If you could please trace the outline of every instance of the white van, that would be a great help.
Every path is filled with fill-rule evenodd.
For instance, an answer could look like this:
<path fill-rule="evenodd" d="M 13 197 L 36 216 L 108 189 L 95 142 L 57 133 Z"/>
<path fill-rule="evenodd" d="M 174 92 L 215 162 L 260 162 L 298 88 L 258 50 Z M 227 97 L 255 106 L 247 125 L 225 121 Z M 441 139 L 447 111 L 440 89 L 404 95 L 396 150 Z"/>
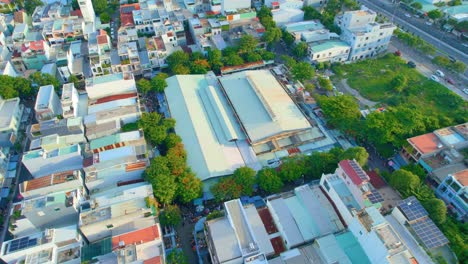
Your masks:
<path fill-rule="evenodd" d="M 436 71 L 436 75 L 438 75 L 440 77 L 444 78 L 445 76 L 443 72 L 439 70 Z"/>

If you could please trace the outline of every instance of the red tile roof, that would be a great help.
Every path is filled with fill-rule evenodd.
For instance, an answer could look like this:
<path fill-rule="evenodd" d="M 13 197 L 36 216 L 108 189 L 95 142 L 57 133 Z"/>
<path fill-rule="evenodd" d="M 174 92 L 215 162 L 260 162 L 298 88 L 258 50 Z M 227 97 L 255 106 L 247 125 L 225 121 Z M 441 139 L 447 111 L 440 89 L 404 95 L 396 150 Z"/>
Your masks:
<path fill-rule="evenodd" d="M 113 95 L 101 98 L 96 100 L 97 101 L 93 104 L 99 104 L 113 101 L 130 98 L 135 97 L 137 97 L 137 93 L 126 93 L 128 94 L 123 94 Z"/>
<path fill-rule="evenodd" d="M 76 9 L 78 10 L 74 10 L 70 12 L 70 16 L 72 16 L 83 17 L 82 13 L 80 9 Z"/>
<path fill-rule="evenodd" d="M 364 173 L 363 177 L 368 179 L 369 181 L 369 176 L 367 176 L 360 166 L 353 160 L 343 160 L 339 162 L 339 165 L 348 177 L 352 180 L 355 185 L 361 185 L 364 181 L 364 179 L 359 176 L 360 172 Z M 353 168 L 353 164 L 357 165 L 357 169 Z"/>
<path fill-rule="evenodd" d="M 73 177 L 73 179 L 77 179 L 76 178 L 74 174 L 74 171 L 64 171 L 66 172 L 62 172 L 45 176 L 28 181 L 23 182 L 24 190 L 25 192 L 29 191 L 42 188 L 48 187 L 54 185 L 64 183 L 66 182 L 71 178 L 69 177 Z"/>
<path fill-rule="evenodd" d="M 457 172 L 458 173 L 453 174 L 453 177 L 464 186 L 468 186 L 468 169 L 465 169 L 465 170 Z"/>
<path fill-rule="evenodd" d="M 285 251 L 285 249 L 283 241 L 281 237 L 282 236 L 278 236 L 271 239 L 270 238 L 270 243 L 271 243 L 274 249 L 275 253 L 275 255 L 279 255 L 281 253 Z"/>
<path fill-rule="evenodd" d="M 277 232 L 278 232 L 278 230 L 268 209 L 267 208 L 263 208 L 258 210 L 258 213 L 266 230 L 268 234 L 273 234 Z"/>
<path fill-rule="evenodd" d="M 119 244 L 122 240 L 126 245 L 137 244 L 141 244 L 149 242 L 158 239 L 160 234 L 159 233 L 158 227 L 157 225 L 153 225 L 153 226 L 124 234 L 117 236 L 112 237 L 112 248 L 119 248 Z"/>
<path fill-rule="evenodd" d="M 36 51 L 40 51 L 44 50 L 44 40 L 40 40 L 38 41 L 34 41 L 29 43 L 29 49 Z"/>
<path fill-rule="evenodd" d="M 1 2 L 5 4 L 11 4 L 12 2 L 12 0 L 0 0 L 0 2 Z"/>
<path fill-rule="evenodd" d="M 437 150 L 440 143 L 440 142 L 434 133 L 430 133 L 418 136 L 408 139 L 408 140 L 413 146 L 417 148 L 418 151 L 422 154 L 428 154 L 433 152 Z"/>
<path fill-rule="evenodd" d="M 133 18 L 133 14 L 131 13 L 127 14 L 129 13 L 121 13 L 121 25 L 124 26 L 133 26 L 134 24 Z"/>
<path fill-rule="evenodd" d="M 379 189 L 386 186 L 386 184 L 383 179 L 382 179 L 380 175 L 376 174 L 378 173 L 376 172 L 372 170 L 373 171 L 367 171 L 367 175 L 369 176 L 371 184 L 377 189 Z"/>
<path fill-rule="evenodd" d="M 100 44 L 104 44 L 108 43 L 107 35 L 98 35 L 97 38 L 97 43 Z"/>
<path fill-rule="evenodd" d="M 140 6 L 139 3 L 136 3 L 132 4 L 124 4 L 120 6 L 120 11 L 121 15 L 122 13 L 127 14 L 132 13 L 133 10 L 140 10 Z"/>
<path fill-rule="evenodd" d="M 151 258 L 143 261 L 143 264 L 161 264 L 162 262 L 161 263 L 161 258 L 160 256 L 156 256 L 156 257 Z"/>

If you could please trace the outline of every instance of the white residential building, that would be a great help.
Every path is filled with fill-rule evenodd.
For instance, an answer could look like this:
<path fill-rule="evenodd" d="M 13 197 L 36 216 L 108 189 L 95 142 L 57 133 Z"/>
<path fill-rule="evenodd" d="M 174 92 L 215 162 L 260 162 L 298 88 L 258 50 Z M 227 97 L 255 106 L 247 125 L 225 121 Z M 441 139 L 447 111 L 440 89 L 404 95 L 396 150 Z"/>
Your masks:
<path fill-rule="evenodd" d="M 63 113 L 63 117 L 66 118 L 78 117 L 78 111 L 79 95 L 73 83 L 65 83 L 63 85 L 61 99 L 61 105 Z"/>
<path fill-rule="evenodd" d="M 82 263 L 81 262 L 80 254 L 82 241 L 77 231 L 76 225 L 66 227 L 50 229 L 26 236 L 16 238 L 2 243 L 0 258 L 5 262 L 9 264 L 18 263 L 34 263 L 53 264 L 57 263 L 76 264 Z"/>
<path fill-rule="evenodd" d="M 46 121 L 52 119 L 57 118 L 57 116 L 62 114 L 62 112 L 60 100 L 54 90 L 54 85 L 47 85 L 45 86 L 41 86 L 39 90 L 38 94 L 36 98 L 35 108 L 34 108 L 37 122 L 41 122 Z"/>
<path fill-rule="evenodd" d="M 344 62 L 348 60 L 351 48 L 346 42 L 340 41 L 328 40 L 330 41 L 310 43 L 308 45 L 308 53 L 309 59 L 313 62 L 332 62 L 330 63 L 339 62 Z"/>
<path fill-rule="evenodd" d="M 19 129 L 23 111 L 23 105 L 20 104 L 20 98 L 15 98 L 4 100 L 0 95 L 0 147 L 11 147 L 16 141 L 18 130 Z"/>
<path fill-rule="evenodd" d="M 57 173 L 62 171 L 82 169 L 83 165 L 83 158 L 81 154 L 81 146 L 77 144 L 75 145 L 68 146 L 48 151 L 42 149 L 34 150 L 25 153 L 23 156 L 22 162 L 34 178 L 42 177 L 48 175 L 52 173 Z"/>
<path fill-rule="evenodd" d="M 366 9 L 361 9 L 363 10 L 351 11 L 346 12 L 342 15 L 335 17 L 335 24 L 339 26 L 342 30 L 341 39 L 351 46 L 351 50 L 348 60 L 352 61 L 372 57 L 378 54 L 386 51 L 394 30 L 396 29 L 396 26 L 390 23 L 379 23 L 375 22 L 376 14 L 374 11 Z"/>
<path fill-rule="evenodd" d="M 223 13 L 236 11 L 240 9 L 250 9 L 251 5 L 251 0 L 238 0 L 234 1 L 230 0 L 221 0 L 221 12 Z"/>
<path fill-rule="evenodd" d="M 79 169 L 73 171 L 66 171 L 52 174 L 39 178 L 26 181 L 20 184 L 19 190 L 24 200 L 14 205 L 13 216 L 18 210 L 21 217 L 16 219 L 12 218 L 14 229 L 9 230 L 16 236 L 23 236 L 32 234 L 42 231 L 47 228 L 55 228 L 77 224 L 79 205 L 86 193 L 82 183 L 82 173 Z"/>
<path fill-rule="evenodd" d="M 94 23 L 96 17 L 92 3 L 92 1 L 90 0 L 79 0 L 78 3 L 85 22 L 90 23 Z"/>

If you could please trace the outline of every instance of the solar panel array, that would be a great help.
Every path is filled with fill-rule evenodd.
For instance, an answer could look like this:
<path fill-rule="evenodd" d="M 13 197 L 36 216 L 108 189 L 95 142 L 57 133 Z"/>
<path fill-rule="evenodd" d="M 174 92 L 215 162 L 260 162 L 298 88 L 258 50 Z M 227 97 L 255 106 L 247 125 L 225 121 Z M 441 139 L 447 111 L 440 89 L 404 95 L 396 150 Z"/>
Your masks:
<path fill-rule="evenodd" d="M 380 193 L 375 189 L 374 190 L 373 189 L 369 195 L 367 195 L 367 197 L 370 201 L 370 202 L 374 204 L 376 203 L 383 202 L 384 200 L 384 199 Z"/>
<path fill-rule="evenodd" d="M 10 244 L 9 248 L 9 252 L 11 252 L 24 249 L 30 247 L 37 245 L 37 238 L 29 239 L 29 237 L 24 237 L 12 241 Z"/>
<path fill-rule="evenodd" d="M 364 181 L 369 180 L 369 178 L 368 176 L 360 166 L 354 160 L 350 160 L 349 165 L 350 163 L 350 165 L 360 178 L 360 179 Z"/>
<path fill-rule="evenodd" d="M 412 221 L 423 217 L 428 215 L 427 211 L 426 211 L 418 200 L 413 196 L 410 197 L 402 201 L 398 206 L 402 212 L 406 217 L 408 221 Z"/>
<path fill-rule="evenodd" d="M 432 220 L 427 218 L 421 221 L 419 221 L 411 225 L 416 234 L 422 242 L 426 248 L 431 249 L 439 247 L 444 245 L 448 243 L 449 241 L 439 229 L 433 222 Z"/>

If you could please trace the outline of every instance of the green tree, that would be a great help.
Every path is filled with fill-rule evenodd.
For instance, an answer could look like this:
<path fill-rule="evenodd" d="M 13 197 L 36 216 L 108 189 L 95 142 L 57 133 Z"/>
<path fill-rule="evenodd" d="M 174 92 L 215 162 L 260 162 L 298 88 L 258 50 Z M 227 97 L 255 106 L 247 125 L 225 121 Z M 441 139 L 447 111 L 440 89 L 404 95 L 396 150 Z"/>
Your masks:
<path fill-rule="evenodd" d="M 79 9 L 79 5 L 77 0 L 72 0 L 72 9 L 74 10 L 78 10 Z"/>
<path fill-rule="evenodd" d="M 186 75 L 190 74 L 190 68 L 187 66 L 180 64 L 179 65 L 175 65 L 172 69 L 172 72 L 177 75 Z"/>
<path fill-rule="evenodd" d="M 243 166 L 244 167 L 237 168 L 234 172 L 232 178 L 233 176 L 234 181 L 237 185 L 242 186 L 242 189 L 241 194 L 251 196 L 254 190 L 253 188 L 256 181 L 256 174 L 255 170 L 254 170 L 249 167 Z"/>
<path fill-rule="evenodd" d="M 178 206 L 176 205 L 167 205 L 161 213 L 160 212 L 159 218 L 161 225 L 166 226 L 170 226 L 174 227 L 181 223 L 182 219 L 181 212 Z"/>
<path fill-rule="evenodd" d="M 73 83 L 75 87 L 79 87 L 80 85 L 80 81 L 77 76 L 72 74 L 71 76 L 70 74 L 69 81 L 68 79 L 69 83 Z"/>
<path fill-rule="evenodd" d="M 92 3 L 95 13 L 99 15 L 99 14 L 103 13 L 106 9 L 108 4 L 107 1 L 108 0 L 92 0 Z"/>
<path fill-rule="evenodd" d="M 295 40 L 293 36 L 289 33 L 288 32 L 283 30 L 282 34 L 282 38 L 286 45 L 286 46 L 290 47 L 294 42 Z"/>
<path fill-rule="evenodd" d="M 257 17 L 260 19 L 267 17 L 272 17 L 272 13 L 270 9 L 266 6 L 264 5 L 260 8 L 261 9 L 257 11 Z"/>
<path fill-rule="evenodd" d="M 166 61 L 170 70 L 175 74 L 188 74 L 190 69 L 186 66 L 189 65 L 189 56 L 188 54 L 184 52 L 179 50 L 174 52 L 170 55 L 167 57 Z M 182 68 L 182 70 L 180 66 L 182 66 L 186 68 L 186 70 Z M 183 72 L 185 73 L 180 73 Z"/>
<path fill-rule="evenodd" d="M 182 250 L 174 249 L 167 255 L 166 260 L 167 264 L 189 264 L 188 259 L 184 252 Z"/>
<path fill-rule="evenodd" d="M 400 170 L 395 171 L 391 174 L 390 181 L 390 185 L 401 193 L 404 197 L 408 197 L 411 193 L 411 191 L 416 189 L 420 184 L 420 182 L 419 177 L 408 171 L 400 169 Z"/>
<path fill-rule="evenodd" d="M 24 3 L 24 8 L 27 14 L 31 16 L 33 13 L 36 7 L 44 5 L 42 4 L 44 3 L 40 0 L 26 0 Z"/>
<path fill-rule="evenodd" d="M 251 35 L 244 35 L 240 38 L 239 43 L 239 52 L 242 53 L 246 53 L 255 51 L 257 47 L 258 43 L 257 39 L 256 39 Z"/>
<path fill-rule="evenodd" d="M 216 49 L 214 49 L 208 51 L 208 61 L 210 64 L 212 69 L 217 72 L 219 73 L 221 68 L 224 66 L 222 58 L 222 54 L 220 50 Z"/>
<path fill-rule="evenodd" d="M 421 10 L 423 6 L 422 5 L 422 4 L 418 2 L 414 2 L 411 4 L 411 8 L 412 7 L 416 9 Z"/>
<path fill-rule="evenodd" d="M 245 54 L 245 60 L 248 62 L 254 62 L 261 61 L 262 59 L 261 55 L 258 53 L 254 52 L 250 52 Z"/>
<path fill-rule="evenodd" d="M 257 178 L 258 184 L 260 189 L 261 189 L 267 193 L 271 194 L 272 193 L 276 193 L 280 192 L 282 187 L 283 187 L 283 183 L 277 172 L 274 169 L 270 168 L 263 168 L 262 170 L 258 171 Z"/>
<path fill-rule="evenodd" d="M 168 163 L 168 168 L 169 168 L 172 175 L 178 176 L 184 173 L 186 166 L 187 154 L 182 143 L 177 143 L 174 147 L 169 149 L 166 154 L 166 158 Z"/>
<path fill-rule="evenodd" d="M 403 169 L 412 173 L 418 176 L 419 177 L 421 182 L 424 182 L 425 178 L 426 180 L 427 175 L 426 171 L 418 164 L 407 164 L 409 165 L 402 166 L 401 169 Z"/>
<path fill-rule="evenodd" d="M 172 148 L 176 146 L 177 144 L 182 142 L 182 139 L 177 134 L 173 133 L 169 133 L 165 139 L 164 141 L 164 145 L 166 149 L 167 150 Z"/>
<path fill-rule="evenodd" d="M 152 85 L 150 81 L 144 78 L 141 78 L 141 79 L 137 81 L 136 85 L 139 92 L 145 94 L 152 90 Z"/>
<path fill-rule="evenodd" d="M 298 179 L 303 175 L 304 175 L 304 170 L 303 161 L 296 157 L 291 158 L 285 159 L 281 165 L 279 175 L 283 182 L 290 182 L 294 181 Z"/>
<path fill-rule="evenodd" d="M 329 78 L 325 78 L 320 76 L 319 75 L 318 82 L 321 88 L 327 91 L 331 91 L 333 90 L 333 86 Z"/>
<path fill-rule="evenodd" d="M 224 58 L 224 64 L 228 66 L 236 66 L 241 65 L 245 62 L 244 61 L 239 55 L 235 54 L 231 54 L 225 57 Z"/>
<path fill-rule="evenodd" d="M 233 177 L 226 177 L 221 179 L 218 182 L 212 186 L 210 190 L 212 193 L 214 197 L 215 201 L 219 202 L 238 198 L 241 196 L 244 187 L 238 184 L 234 181 Z"/>
<path fill-rule="evenodd" d="M 177 184 L 177 188 L 176 195 L 179 201 L 183 203 L 188 203 L 197 198 L 201 196 L 202 192 L 202 181 L 189 169 L 185 169 L 185 171 L 180 175 L 176 178 Z"/>
<path fill-rule="evenodd" d="M 424 208 L 428 211 L 430 218 L 438 225 L 444 224 L 446 222 L 447 216 L 447 207 L 444 202 L 440 199 L 436 198 L 431 199 L 424 202 L 423 203 Z"/>
<path fill-rule="evenodd" d="M 274 27 L 270 27 L 272 28 L 267 29 L 264 34 L 263 36 L 263 40 L 270 45 L 274 43 L 276 43 L 280 41 L 282 36 L 282 32 L 280 28 Z"/>
<path fill-rule="evenodd" d="M 293 48 L 292 53 L 298 58 L 305 58 L 303 57 L 307 56 L 308 47 L 307 43 L 300 41 L 302 42 L 297 43 L 297 45 Z"/>
<path fill-rule="evenodd" d="M 102 23 L 106 24 L 110 22 L 111 18 L 111 16 L 106 12 L 104 12 L 99 15 L 99 16 Z"/>
<path fill-rule="evenodd" d="M 314 74 L 315 74 L 314 70 L 310 64 L 306 62 L 300 62 L 296 63 L 290 70 L 294 80 L 297 80 L 302 82 L 309 79 L 313 78 Z"/>
<path fill-rule="evenodd" d="M 434 20 L 441 18 L 443 15 L 442 11 L 439 10 L 439 9 L 436 9 L 429 11 L 427 14 L 428 17 Z"/>
<path fill-rule="evenodd" d="M 152 160 L 150 165 L 145 171 L 144 176 L 145 180 L 146 180 L 152 184 L 153 188 L 154 195 L 160 203 L 165 204 L 170 204 L 174 199 L 176 194 L 177 186 L 175 181 L 175 177 L 170 174 L 170 170 L 168 166 L 168 162 L 166 158 L 162 156 L 158 156 Z"/>
<path fill-rule="evenodd" d="M 59 90 L 60 86 L 60 81 L 55 77 L 49 74 L 45 74 L 40 72 L 36 72 L 32 74 L 29 78 L 33 84 L 35 84 L 38 86 L 53 85 L 56 92 Z"/>
<path fill-rule="evenodd" d="M 401 93 L 407 85 L 408 83 L 408 81 L 405 75 L 403 74 L 397 74 L 391 81 L 391 85 L 393 89 L 399 93 Z"/>
<path fill-rule="evenodd" d="M 190 65 L 191 74 L 206 74 L 210 68 L 210 66 L 209 62 L 205 59 L 197 59 L 193 61 L 192 61 Z"/>
<path fill-rule="evenodd" d="M 343 131 L 351 134 L 355 134 L 359 130 L 356 126 L 359 122 L 361 115 L 358 105 L 354 97 L 347 95 L 342 95 L 344 96 L 326 97 L 324 96 L 317 98 L 323 112 L 327 118 L 329 124 Z"/>
<path fill-rule="evenodd" d="M 349 160 L 355 159 L 358 162 L 360 166 L 362 166 L 366 165 L 369 157 L 369 155 L 366 149 L 362 147 L 351 147 L 344 151 L 339 157 L 340 160 L 350 159 Z"/>
<path fill-rule="evenodd" d="M 339 161 L 336 155 L 330 152 L 326 153 L 314 152 L 310 156 L 306 156 L 304 164 L 305 164 L 304 169 L 305 169 L 304 174 L 307 179 L 319 179 L 324 174 L 331 173 L 335 171 L 337 162 Z"/>
<path fill-rule="evenodd" d="M 459 73 L 464 73 L 467 67 L 464 63 L 460 61 L 456 61 L 455 63 L 451 64 L 451 67 L 450 68 Z"/>
<path fill-rule="evenodd" d="M 263 49 L 260 53 L 263 60 L 267 61 L 274 60 L 276 58 L 276 54 L 272 52 L 264 50 Z"/>
<path fill-rule="evenodd" d="M 314 7 L 310 6 L 306 6 L 302 9 L 304 12 L 304 20 L 316 20 L 316 19 L 320 20 L 322 16 Z"/>
<path fill-rule="evenodd" d="M 165 141 L 167 135 L 167 131 L 173 128 L 175 124 L 175 119 L 163 119 L 161 115 L 155 112 L 151 112 L 149 113 L 143 113 L 140 120 L 137 122 L 139 127 L 143 129 L 145 136 L 146 140 L 155 145 L 159 145 Z"/>
<path fill-rule="evenodd" d="M 169 76 L 165 73 L 163 73 L 161 72 L 151 79 L 151 86 L 153 91 L 160 93 L 164 92 L 165 88 L 167 87 L 167 83 L 166 80 L 168 77 Z"/>

